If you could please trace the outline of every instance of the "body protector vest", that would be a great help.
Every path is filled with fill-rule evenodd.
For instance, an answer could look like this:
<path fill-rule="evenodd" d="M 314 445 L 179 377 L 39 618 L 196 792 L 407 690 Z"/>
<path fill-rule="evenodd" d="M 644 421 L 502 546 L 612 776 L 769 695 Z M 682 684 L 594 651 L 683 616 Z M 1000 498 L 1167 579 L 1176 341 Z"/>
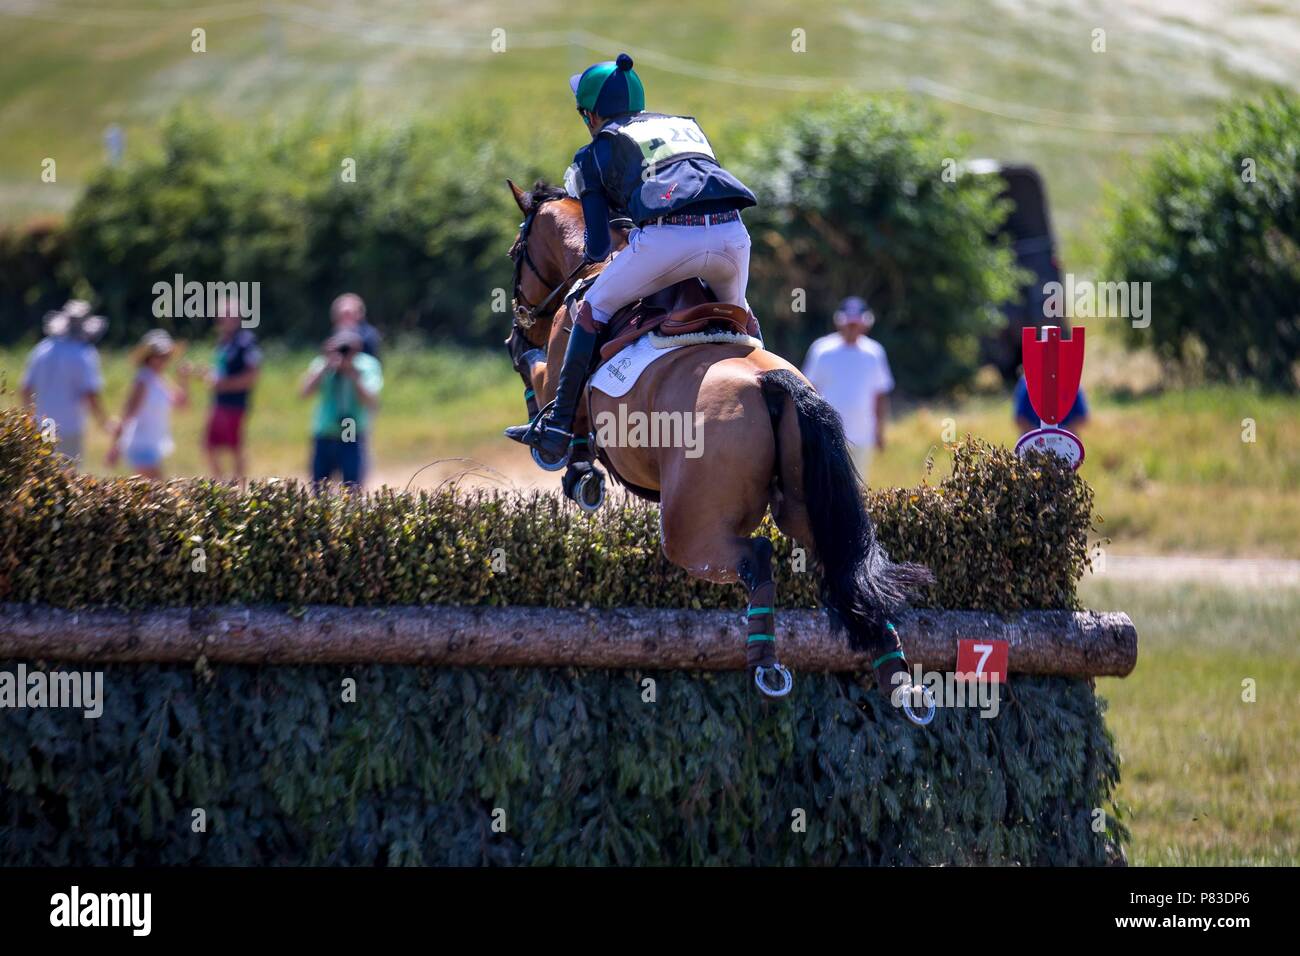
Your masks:
<path fill-rule="evenodd" d="M 613 209 L 628 216 L 638 225 L 695 206 L 710 213 L 756 205 L 754 194 L 734 176 L 721 167 L 704 132 L 693 118 L 643 112 L 613 119 L 602 128 L 593 141 L 575 156 L 572 190 L 579 197 L 588 190 L 599 189 Z"/>

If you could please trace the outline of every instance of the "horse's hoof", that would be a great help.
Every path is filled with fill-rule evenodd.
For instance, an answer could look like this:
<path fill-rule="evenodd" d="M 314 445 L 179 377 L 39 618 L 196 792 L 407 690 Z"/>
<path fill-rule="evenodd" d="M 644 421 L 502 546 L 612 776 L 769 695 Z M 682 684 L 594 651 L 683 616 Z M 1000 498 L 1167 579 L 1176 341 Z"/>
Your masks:
<path fill-rule="evenodd" d="M 908 720 L 916 726 L 928 726 L 933 720 L 937 712 L 937 706 L 933 694 L 925 684 L 911 685 L 901 698 L 901 707 Z M 922 695 L 925 708 L 924 715 L 919 715 L 913 708 L 911 699 L 914 692 L 919 690 Z"/>
<path fill-rule="evenodd" d="M 756 666 L 754 673 L 754 680 L 759 691 L 767 697 L 780 698 L 789 694 L 793 685 L 793 678 L 790 672 L 778 662 L 770 667 Z M 774 674 L 781 679 L 781 684 L 777 687 L 768 686 L 765 677 L 769 674 Z"/>
<path fill-rule="evenodd" d="M 534 461 L 544 471 L 552 472 L 560 470 L 567 466 L 569 459 L 569 455 L 567 451 L 555 458 L 537 448 L 533 447 L 530 452 Z"/>
<path fill-rule="evenodd" d="M 575 501 L 582 510 L 591 513 L 597 511 L 603 504 L 606 494 L 606 488 L 603 475 L 594 469 L 585 474 L 579 481 L 575 490 Z"/>

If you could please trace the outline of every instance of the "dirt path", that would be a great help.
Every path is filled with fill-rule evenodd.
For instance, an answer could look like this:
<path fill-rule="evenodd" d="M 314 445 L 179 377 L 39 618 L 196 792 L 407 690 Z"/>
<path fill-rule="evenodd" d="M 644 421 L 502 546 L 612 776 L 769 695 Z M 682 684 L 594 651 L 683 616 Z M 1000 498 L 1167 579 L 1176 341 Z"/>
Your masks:
<path fill-rule="evenodd" d="M 1092 575 L 1099 580 L 1109 579 L 1138 582 L 1165 583 L 1208 583 L 1237 588 L 1277 588 L 1300 587 L 1300 561 L 1287 559 L 1206 557 L 1189 555 L 1137 556 L 1107 554 L 1104 572 Z"/>
<path fill-rule="evenodd" d="M 486 452 L 481 450 L 466 457 L 447 458 L 424 463 L 418 462 L 379 468 L 374 471 L 367 484 L 371 489 L 386 485 L 401 490 L 435 490 L 454 483 L 463 489 L 474 490 L 478 489 L 510 491 L 559 490 L 560 474 L 543 471 L 534 464 L 526 450 L 503 443 L 501 447 L 496 447 Z"/>

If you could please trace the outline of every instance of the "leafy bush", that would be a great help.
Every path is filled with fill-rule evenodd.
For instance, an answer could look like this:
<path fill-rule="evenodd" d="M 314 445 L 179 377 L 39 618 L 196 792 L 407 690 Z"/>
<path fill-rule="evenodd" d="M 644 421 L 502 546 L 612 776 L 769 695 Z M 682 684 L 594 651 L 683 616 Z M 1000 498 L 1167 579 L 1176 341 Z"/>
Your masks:
<path fill-rule="evenodd" d="M 1118 202 L 1108 241 L 1107 278 L 1151 284 L 1152 321 L 1146 330 L 1135 330 L 1131 345 L 1150 345 L 1169 363 L 1195 363 L 1213 380 L 1253 379 L 1272 389 L 1300 390 L 1300 96 L 1280 93 L 1230 109 L 1221 117 L 1213 133 L 1172 142 L 1155 153 L 1127 195 Z"/>
<path fill-rule="evenodd" d="M 0 415 L 0 490 L 10 492 L 0 503 L 0 600 L 56 605 L 185 606 L 231 603 L 374 605 L 464 604 L 574 606 L 741 607 L 744 591 L 697 581 L 666 561 L 658 546 L 658 508 L 635 500 L 588 517 L 557 496 L 383 492 L 366 497 L 318 496 L 293 481 L 254 482 L 246 493 L 206 481 L 178 481 L 162 485 L 139 479 L 99 479 L 64 471 L 35 437 L 27 420 L 10 408 Z M 1084 566 L 1093 495 L 1085 483 L 1053 458 L 1026 463 L 1007 450 L 973 440 L 957 449 L 953 473 L 936 486 L 873 493 L 869 501 L 883 541 L 895 559 L 919 561 L 934 570 L 938 582 L 920 602 L 930 606 L 998 611 L 1075 607 L 1075 583 Z M 785 607 L 817 607 L 818 574 L 790 572 L 790 541 L 768 526 L 776 542 L 778 601 Z M 206 573 L 190 570 L 195 547 L 203 548 Z M 498 556 L 513 573 L 493 573 Z"/>
<path fill-rule="evenodd" d="M 874 334 L 886 348 L 897 378 L 907 391 L 926 396 L 968 381 L 977 367 L 979 338 L 1002 322 L 996 306 L 1016 293 L 1015 271 L 1009 250 L 988 240 L 1007 213 L 992 177 L 957 176 L 949 183 L 942 174 L 963 154 L 943 133 L 934 115 L 884 99 L 843 96 L 826 105 L 790 112 L 757 139 L 745 163 L 744 178 L 761 200 L 758 208 L 745 214 L 754 240 L 751 299 L 764 322 L 764 333 L 784 354 L 802 356 L 813 337 L 830 331 L 830 318 L 841 297 L 856 293 L 868 298 L 879 320 Z M 806 291 L 805 312 L 794 312 L 794 290 Z"/>
<path fill-rule="evenodd" d="M 72 296 L 76 278 L 70 263 L 67 237 L 58 220 L 42 218 L 20 226 L 0 226 L 0 343 L 12 343 L 39 334 L 43 313 L 61 306 Z"/>
<path fill-rule="evenodd" d="M 77 710 L 0 710 L 0 863 L 6 865 L 547 864 L 1102 864 L 1113 860 L 1126 833 L 1110 813 L 1106 833 L 1091 831 L 1093 808 L 1109 806 L 1119 762 L 1087 681 L 1016 677 L 996 719 L 981 719 L 974 709 L 944 709 L 925 731 L 912 727 L 877 694 L 840 675 L 804 674 L 781 706 L 761 706 L 746 675 L 378 666 L 235 667 L 111 666 L 104 669 L 105 714 L 89 721 Z M 356 703 L 340 702 L 343 679 L 357 681 Z M 657 704 L 643 702 L 641 680 L 656 680 Z M 207 833 L 192 832 L 194 808 L 207 811 Z M 505 833 L 492 830 L 494 808 L 504 810 Z M 796 808 L 806 812 L 807 832 L 792 828 Z"/>

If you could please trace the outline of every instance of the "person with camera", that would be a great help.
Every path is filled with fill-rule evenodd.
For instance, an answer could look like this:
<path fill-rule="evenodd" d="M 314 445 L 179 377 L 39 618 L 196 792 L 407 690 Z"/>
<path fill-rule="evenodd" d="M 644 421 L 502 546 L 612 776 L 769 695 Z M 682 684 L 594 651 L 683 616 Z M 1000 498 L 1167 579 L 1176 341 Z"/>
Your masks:
<path fill-rule="evenodd" d="M 337 296 L 331 304 L 331 318 L 333 326 L 336 331 L 346 328 L 352 328 L 361 336 L 363 344 L 362 351 L 378 359 L 381 342 L 380 333 L 368 319 L 365 302 L 359 295 L 349 292 Z"/>
<path fill-rule="evenodd" d="M 326 480 L 338 477 L 350 491 L 363 486 L 366 460 L 366 446 L 370 433 L 371 417 L 378 407 L 378 397 L 383 385 L 382 370 L 379 360 L 365 352 L 362 336 L 353 328 L 341 328 L 326 341 L 321 354 L 312 361 L 304 377 L 300 392 L 302 397 L 317 396 L 313 419 L 312 481 L 317 488 Z"/>

